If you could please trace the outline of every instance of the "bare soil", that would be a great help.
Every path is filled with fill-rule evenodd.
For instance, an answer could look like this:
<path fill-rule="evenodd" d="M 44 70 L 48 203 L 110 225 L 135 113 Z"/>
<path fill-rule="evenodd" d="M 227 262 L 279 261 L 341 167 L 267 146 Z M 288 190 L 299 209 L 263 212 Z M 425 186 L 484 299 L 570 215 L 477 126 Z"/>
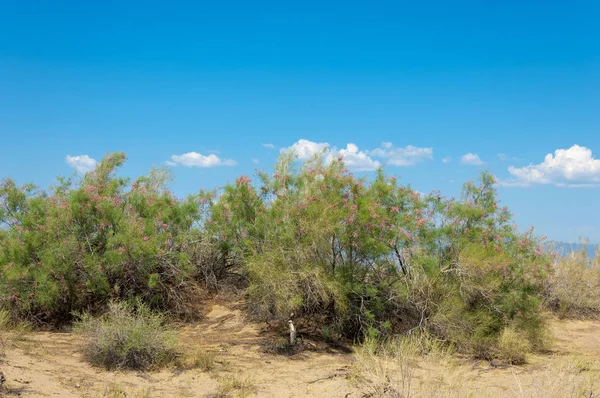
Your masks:
<path fill-rule="evenodd" d="M 216 353 L 216 367 L 209 372 L 196 369 L 173 368 L 155 372 L 109 372 L 89 365 L 83 358 L 83 341 L 79 336 L 69 333 L 35 332 L 12 344 L 0 360 L 0 370 L 6 378 L 1 395 L 31 397 L 205 397 L 216 396 L 225 377 L 250 380 L 251 389 L 239 392 L 261 397 L 369 397 L 368 390 L 351 377 L 354 358 L 351 350 L 329 345 L 311 338 L 308 330 L 298 329 L 301 335 L 304 331 L 303 351 L 294 355 L 278 353 L 274 347 L 285 339 L 284 325 L 247 322 L 239 306 L 213 303 L 200 323 L 180 327 L 180 334 L 185 353 L 190 353 L 199 348 Z M 552 370 L 555 364 L 567 359 L 595 365 L 600 362 L 600 320 L 565 320 L 551 319 L 555 340 L 552 351 L 543 355 L 532 356 L 527 365 L 506 367 L 491 363 L 462 360 L 451 368 L 430 362 L 416 365 L 410 380 L 412 395 L 417 396 L 517 396 L 528 396 L 526 392 L 548 378 L 546 386 L 556 382 L 557 373 Z M 581 371 L 588 371 L 587 365 L 582 365 Z"/>

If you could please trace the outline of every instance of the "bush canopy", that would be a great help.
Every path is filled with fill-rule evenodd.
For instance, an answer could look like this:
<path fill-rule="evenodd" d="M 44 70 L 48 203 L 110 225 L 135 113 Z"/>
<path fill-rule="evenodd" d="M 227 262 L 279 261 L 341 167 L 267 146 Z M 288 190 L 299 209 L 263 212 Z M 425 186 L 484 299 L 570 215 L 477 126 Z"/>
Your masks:
<path fill-rule="evenodd" d="M 507 209 L 499 206 L 493 175 L 483 171 L 478 182 L 467 182 L 459 199 L 446 199 L 437 191 L 425 196 L 378 170 L 373 179 L 358 178 L 346 169 L 342 158 L 330 159 L 321 154 L 300 164 L 292 152 L 282 154 L 272 173 L 258 172 L 255 182 L 243 175 L 217 192 L 203 191 L 180 200 L 166 189 L 171 174 L 159 168 L 131 183 L 115 174 L 126 158 L 119 152 L 105 157 L 96 169 L 77 181 L 62 179 L 46 192 L 29 185 L 18 187 L 12 180 L 4 180 L 0 186 L 0 304 L 18 317 L 57 324 L 70 321 L 74 312 L 105 309 L 110 300 L 138 300 L 150 308 L 168 311 L 175 315 L 190 314 L 203 293 L 217 290 L 232 273 L 244 279 L 250 312 L 256 316 L 285 319 L 291 315 L 315 318 L 325 327 L 349 338 L 376 337 L 422 329 L 468 353 L 484 357 L 492 355 L 502 336 L 517 332 L 533 348 L 540 346 L 543 339 L 542 301 L 551 269 L 551 257 L 541 249 L 542 240 L 530 232 L 519 234 Z"/>

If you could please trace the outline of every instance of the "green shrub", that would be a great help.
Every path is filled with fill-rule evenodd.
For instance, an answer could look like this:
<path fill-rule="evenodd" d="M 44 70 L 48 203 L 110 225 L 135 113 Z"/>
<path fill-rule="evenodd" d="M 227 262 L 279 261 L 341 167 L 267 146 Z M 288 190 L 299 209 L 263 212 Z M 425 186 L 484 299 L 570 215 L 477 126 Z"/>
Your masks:
<path fill-rule="evenodd" d="M 111 154 L 77 184 L 65 179 L 47 193 L 28 185 L 19 188 L 9 179 L 0 184 L 0 303 L 18 317 L 57 324 L 70 321 L 73 311 L 102 311 L 111 299 L 128 301 L 137 298 L 148 307 L 181 316 L 190 316 L 202 293 L 217 290 L 229 276 L 246 289 L 250 311 L 258 317 L 287 320 L 292 312 L 297 317 L 311 317 L 316 327 L 327 325 L 351 339 L 382 338 L 414 331 L 427 332 L 466 353 L 485 358 L 496 356 L 504 330 L 515 327 L 535 350 L 543 346 L 545 325 L 540 310 L 549 285 L 560 308 L 594 308 L 594 301 L 570 296 L 571 290 L 586 291 L 574 278 L 582 265 L 554 272 L 555 283 L 549 284 L 550 261 L 532 232 L 518 234 L 507 209 L 499 207 L 493 174 L 483 172 L 479 182 L 466 182 L 459 200 L 443 198 L 438 192 L 422 195 L 379 170 L 373 180 L 357 178 L 345 169 L 343 159 L 333 159 L 322 153 L 299 165 L 293 153 L 284 153 L 272 173 L 258 172 L 258 182 L 243 175 L 223 188 L 220 196 L 203 192 L 179 200 L 165 188 L 170 176 L 163 170 L 153 170 L 130 185 L 114 174 L 125 159 L 123 154 Z M 559 276 L 564 270 L 568 275 L 567 283 Z"/>
<path fill-rule="evenodd" d="M 173 362 L 178 358 L 176 334 L 165 326 L 165 316 L 149 309 L 142 303 L 134 307 L 124 302 L 111 302 L 108 307 L 108 312 L 98 317 L 93 317 L 86 314 L 79 316 L 79 320 L 74 325 L 74 331 L 82 334 L 88 339 L 86 349 L 86 357 L 91 363 L 110 370 L 117 369 L 136 369 L 143 370 L 168 364 Z"/>
<path fill-rule="evenodd" d="M 18 187 L 11 179 L 0 183 L 0 303 L 6 303 L 20 318 L 56 324 L 69 322 L 73 312 L 91 309 L 102 310 L 110 299 L 129 299 L 136 297 L 153 308 L 185 316 L 195 314 L 194 305 L 201 289 L 215 290 L 226 272 L 229 258 L 220 254 L 213 241 L 200 227 L 207 213 L 211 195 L 203 193 L 180 200 L 165 188 L 171 177 L 165 169 L 153 169 L 148 175 L 128 184 L 127 180 L 114 175 L 125 160 L 124 154 L 110 154 L 91 172 L 78 181 L 59 179 L 59 184 L 46 193 L 29 185 Z"/>
<path fill-rule="evenodd" d="M 345 170 L 342 161 L 326 161 L 317 156 L 296 168 L 293 154 L 283 154 L 272 175 L 260 173 L 260 185 L 256 188 L 246 176 L 226 187 L 223 194 L 211 210 L 211 227 L 228 249 L 241 254 L 249 277 L 248 295 L 251 309 L 261 316 L 287 318 L 290 313 L 320 319 L 352 338 L 381 337 L 415 329 L 430 332 L 461 350 L 477 357 L 490 358 L 496 355 L 502 333 L 507 327 L 517 325 L 523 330 L 523 337 L 534 347 L 541 346 L 544 324 L 541 314 L 542 295 L 547 281 L 549 258 L 540 248 L 541 240 L 533 236 L 532 230 L 523 235 L 516 232 L 507 210 L 498 206 L 493 175 L 482 173 L 480 184 L 466 183 L 461 200 L 447 200 L 437 193 L 426 196 L 399 185 L 380 171 L 373 182 L 357 179 Z"/>

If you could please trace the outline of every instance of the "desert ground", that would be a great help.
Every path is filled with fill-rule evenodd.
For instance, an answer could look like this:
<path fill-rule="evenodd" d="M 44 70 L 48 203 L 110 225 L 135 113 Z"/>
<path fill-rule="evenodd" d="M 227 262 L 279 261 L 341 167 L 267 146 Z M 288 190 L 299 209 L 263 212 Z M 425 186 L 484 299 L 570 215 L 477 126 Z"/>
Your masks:
<path fill-rule="evenodd" d="M 543 354 L 530 355 L 527 364 L 519 366 L 507 366 L 464 358 L 438 360 L 426 359 L 413 361 L 391 380 L 388 375 L 389 388 L 376 388 L 378 371 L 357 373 L 352 347 L 326 343 L 305 326 L 299 324 L 299 331 L 304 349 L 299 353 L 277 352 L 277 343 L 285 340 L 284 325 L 248 321 L 239 304 L 213 302 L 209 305 L 201 322 L 179 326 L 184 355 L 197 351 L 213 353 L 215 362 L 210 370 L 180 366 L 154 372 L 110 372 L 88 365 L 83 355 L 83 341 L 80 336 L 65 332 L 30 332 L 6 345 L 4 356 L 0 358 L 0 371 L 6 376 L 0 395 L 30 397 L 214 397 L 237 396 L 278 397 L 368 397 L 372 396 L 419 397 L 530 397 L 561 397 L 574 396 L 595 397 L 600 395 L 600 320 L 550 320 L 553 337 L 552 350 Z"/>

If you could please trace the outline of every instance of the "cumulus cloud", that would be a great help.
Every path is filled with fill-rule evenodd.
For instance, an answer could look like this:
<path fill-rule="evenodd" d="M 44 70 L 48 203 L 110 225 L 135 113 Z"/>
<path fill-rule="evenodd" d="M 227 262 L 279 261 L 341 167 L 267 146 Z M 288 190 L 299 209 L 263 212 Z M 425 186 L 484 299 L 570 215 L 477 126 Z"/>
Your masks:
<path fill-rule="evenodd" d="M 220 166 L 233 166 L 237 164 L 237 162 L 233 160 L 229 159 L 221 159 L 216 155 L 212 153 L 206 156 L 196 152 L 191 152 L 180 155 L 171 155 L 172 162 L 167 162 L 168 165 L 181 165 L 187 167 L 199 167 L 206 168 Z"/>
<path fill-rule="evenodd" d="M 370 151 L 368 151 L 369 155 L 381 158 L 385 158 L 387 164 L 398 166 L 409 166 L 425 160 L 434 158 L 432 148 L 422 148 L 409 145 L 405 147 L 394 147 L 391 142 L 383 142 L 381 147 Z"/>
<path fill-rule="evenodd" d="M 339 156 L 342 156 L 345 164 L 349 170 L 360 171 L 370 171 L 375 170 L 381 166 L 380 162 L 370 158 L 367 153 L 363 151 L 359 151 L 358 147 L 352 143 L 348 143 L 345 149 L 341 149 L 336 152 L 330 152 L 330 156 L 334 157 L 334 153 Z"/>
<path fill-rule="evenodd" d="M 554 155 L 550 153 L 546 155 L 543 162 L 522 167 L 509 166 L 508 170 L 512 177 L 512 180 L 501 181 L 500 185 L 509 186 L 529 186 L 537 184 L 551 184 L 563 187 L 591 187 L 600 186 L 600 159 L 595 159 L 591 150 L 585 147 L 577 145 L 573 145 L 570 149 L 559 149 L 555 150 Z"/>
<path fill-rule="evenodd" d="M 282 148 L 280 152 L 287 152 L 293 150 L 297 157 L 301 160 L 306 160 L 310 158 L 316 154 L 320 153 L 329 148 L 329 143 L 318 143 L 308 140 L 304 139 L 300 139 L 291 146 L 286 148 Z"/>
<path fill-rule="evenodd" d="M 262 143 L 261 145 L 266 148 L 272 148 L 270 149 L 274 148 L 274 144 L 270 143 Z"/>
<path fill-rule="evenodd" d="M 370 158 L 367 152 L 359 150 L 356 144 L 350 143 L 344 148 L 338 150 L 336 147 L 332 147 L 327 143 L 319 143 L 304 139 L 300 139 L 291 146 L 286 148 L 282 148 L 280 152 L 286 152 L 293 150 L 299 160 L 306 160 L 317 154 L 323 153 L 326 162 L 330 162 L 341 155 L 348 169 L 354 171 L 371 171 L 377 169 L 381 164 L 377 161 Z"/>
<path fill-rule="evenodd" d="M 91 158 L 87 155 L 72 156 L 68 155 L 66 157 L 66 163 L 71 167 L 76 170 L 77 173 L 84 174 L 95 169 L 97 162 L 95 159 Z"/>
<path fill-rule="evenodd" d="M 461 163 L 467 165 L 482 165 L 486 163 L 482 160 L 480 158 L 477 154 L 469 153 L 467 153 L 461 157 Z"/>
<path fill-rule="evenodd" d="M 442 160 L 442 163 L 446 164 L 451 162 L 452 158 L 450 156 L 446 156 L 448 157 L 444 157 Z"/>
<path fill-rule="evenodd" d="M 387 164 L 398 166 L 409 166 L 433 157 L 433 153 L 432 148 L 421 148 L 410 145 L 403 147 L 396 147 L 390 142 L 383 142 L 380 147 L 373 150 L 360 150 L 356 144 L 348 143 L 345 148 L 339 149 L 332 147 L 327 142 L 315 142 L 304 139 L 300 139 L 291 146 L 286 148 L 282 148 L 280 152 L 294 151 L 300 160 L 306 160 L 317 154 L 323 153 L 326 161 L 330 161 L 338 156 L 342 156 L 348 169 L 354 171 L 370 171 L 375 170 L 382 165 L 382 161 L 373 158 L 381 158 Z"/>

